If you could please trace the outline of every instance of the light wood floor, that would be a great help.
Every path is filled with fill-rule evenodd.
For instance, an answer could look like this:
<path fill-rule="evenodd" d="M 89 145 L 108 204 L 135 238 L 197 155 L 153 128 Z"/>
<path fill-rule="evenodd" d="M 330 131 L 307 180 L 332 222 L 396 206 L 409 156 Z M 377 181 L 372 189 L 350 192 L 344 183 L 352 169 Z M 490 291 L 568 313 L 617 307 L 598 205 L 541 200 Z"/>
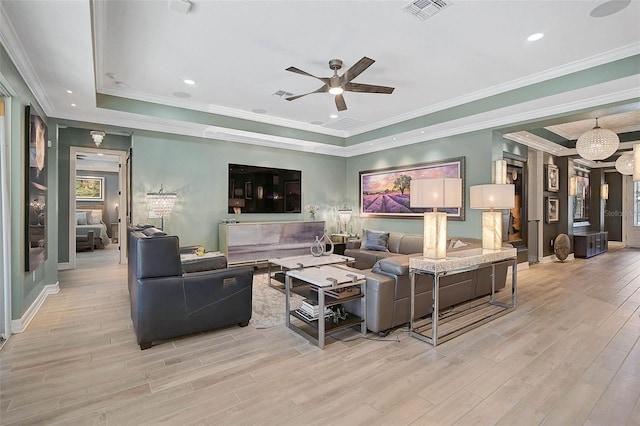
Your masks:
<path fill-rule="evenodd" d="M 261 330 L 235 327 L 167 342 L 140 352 L 131 327 L 125 266 L 98 266 L 89 259 L 77 262 L 83 267 L 60 273 L 60 294 L 50 296 L 25 332 L 12 337 L 0 354 L 0 424 L 139 425 L 146 424 L 385 425 L 495 425 L 640 425 L 640 250 L 616 249 L 592 259 L 537 265 L 519 273 L 518 310 L 434 348 L 399 331 L 381 341 L 375 337 L 333 342 L 322 351 L 283 327 Z"/>

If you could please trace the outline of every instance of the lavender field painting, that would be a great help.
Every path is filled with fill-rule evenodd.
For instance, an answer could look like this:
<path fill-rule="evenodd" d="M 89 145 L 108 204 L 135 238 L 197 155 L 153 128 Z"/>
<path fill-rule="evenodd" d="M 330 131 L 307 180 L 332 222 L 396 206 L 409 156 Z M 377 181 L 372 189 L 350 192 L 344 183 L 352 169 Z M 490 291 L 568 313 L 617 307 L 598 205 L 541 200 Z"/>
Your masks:
<path fill-rule="evenodd" d="M 374 170 L 360 172 L 360 202 L 361 214 L 367 216 L 400 217 L 421 217 L 425 211 L 432 211 L 428 208 L 410 208 L 410 183 L 412 179 L 447 178 L 463 178 L 462 189 L 464 201 L 464 156 L 435 163 L 426 163 L 403 167 Z M 446 209 L 449 218 L 455 220 L 464 220 L 464 207 Z"/>

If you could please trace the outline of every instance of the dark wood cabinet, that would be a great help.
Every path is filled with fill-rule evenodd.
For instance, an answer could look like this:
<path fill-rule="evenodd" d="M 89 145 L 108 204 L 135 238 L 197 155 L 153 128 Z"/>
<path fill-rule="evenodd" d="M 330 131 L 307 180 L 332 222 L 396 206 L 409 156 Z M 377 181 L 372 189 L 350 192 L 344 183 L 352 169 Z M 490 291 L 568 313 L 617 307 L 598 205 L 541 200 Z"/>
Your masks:
<path fill-rule="evenodd" d="M 608 249 L 608 234 L 607 230 L 602 232 L 590 232 L 582 234 L 574 234 L 574 256 L 578 258 L 588 258 L 606 252 Z"/>

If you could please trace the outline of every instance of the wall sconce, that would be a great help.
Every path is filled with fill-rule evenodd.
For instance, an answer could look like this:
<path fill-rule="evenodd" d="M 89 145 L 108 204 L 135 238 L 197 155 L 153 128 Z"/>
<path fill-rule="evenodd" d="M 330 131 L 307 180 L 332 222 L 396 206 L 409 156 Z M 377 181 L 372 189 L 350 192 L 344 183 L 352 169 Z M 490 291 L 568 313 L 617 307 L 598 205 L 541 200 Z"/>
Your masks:
<path fill-rule="evenodd" d="M 490 209 L 482 213 L 482 245 L 483 249 L 499 250 L 502 248 L 502 212 L 493 210 L 509 209 L 514 208 L 515 186 L 511 184 L 486 184 L 484 185 L 470 186 L 470 208 L 475 209 Z"/>
<path fill-rule="evenodd" d="M 242 210 L 241 209 L 245 207 L 245 199 L 243 198 L 236 198 L 232 199 L 229 199 L 229 201 L 228 205 L 233 208 L 234 214 L 241 214 Z"/>
<path fill-rule="evenodd" d="M 156 217 L 161 217 L 161 229 L 164 229 L 164 217 L 170 214 L 174 207 L 177 199 L 177 193 L 168 193 L 164 192 L 162 184 L 159 192 L 154 193 L 152 192 L 146 194 L 146 199 L 149 212 L 153 214 Z"/>
<path fill-rule="evenodd" d="M 344 207 L 338 210 L 338 212 L 339 222 L 344 226 L 344 230 L 338 229 L 339 234 L 343 232 L 346 233 L 347 231 L 347 225 L 351 219 L 352 213 L 352 209 L 345 207 Z"/>
<path fill-rule="evenodd" d="M 636 144 L 633 146 L 634 164 L 633 181 L 636 182 L 640 182 L 640 144 Z"/>
<path fill-rule="evenodd" d="M 433 212 L 424 212 L 423 256 L 435 259 L 442 259 L 446 258 L 447 218 L 447 212 L 437 212 L 437 208 L 454 207 L 462 207 L 462 179 L 456 178 L 449 178 L 445 179 L 412 179 L 410 183 L 410 207 L 425 208 L 433 208 Z"/>
<path fill-rule="evenodd" d="M 95 131 L 90 131 L 90 134 L 97 148 L 100 146 L 106 134 L 104 131 L 97 131 L 93 130 Z"/>
<path fill-rule="evenodd" d="M 577 178 L 575 175 L 571 175 L 569 179 L 569 184 L 568 195 L 571 196 L 576 196 L 577 194 Z"/>
<path fill-rule="evenodd" d="M 609 190 L 609 186 L 607 183 L 603 183 L 602 185 L 601 183 L 600 191 L 601 199 L 604 200 L 608 200 Z"/>

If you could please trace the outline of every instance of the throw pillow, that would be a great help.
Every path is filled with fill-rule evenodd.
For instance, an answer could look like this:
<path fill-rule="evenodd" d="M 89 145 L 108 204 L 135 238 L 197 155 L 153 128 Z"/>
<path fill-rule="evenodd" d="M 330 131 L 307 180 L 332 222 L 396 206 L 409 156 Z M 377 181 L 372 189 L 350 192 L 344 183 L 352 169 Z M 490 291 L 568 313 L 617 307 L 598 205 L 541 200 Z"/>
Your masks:
<path fill-rule="evenodd" d="M 364 237 L 362 242 L 361 249 L 373 250 L 374 251 L 381 251 L 388 252 L 388 246 L 389 232 L 376 231 L 372 230 L 364 230 Z"/>
<path fill-rule="evenodd" d="M 461 241 L 462 240 L 457 240 L 453 246 L 454 249 L 467 246 L 468 244 Z"/>
<path fill-rule="evenodd" d="M 87 216 L 85 212 L 76 212 L 76 219 L 77 225 L 87 225 Z"/>
<path fill-rule="evenodd" d="M 99 224 L 101 223 L 100 216 L 100 215 L 101 214 L 92 212 L 89 220 L 89 224 Z"/>

